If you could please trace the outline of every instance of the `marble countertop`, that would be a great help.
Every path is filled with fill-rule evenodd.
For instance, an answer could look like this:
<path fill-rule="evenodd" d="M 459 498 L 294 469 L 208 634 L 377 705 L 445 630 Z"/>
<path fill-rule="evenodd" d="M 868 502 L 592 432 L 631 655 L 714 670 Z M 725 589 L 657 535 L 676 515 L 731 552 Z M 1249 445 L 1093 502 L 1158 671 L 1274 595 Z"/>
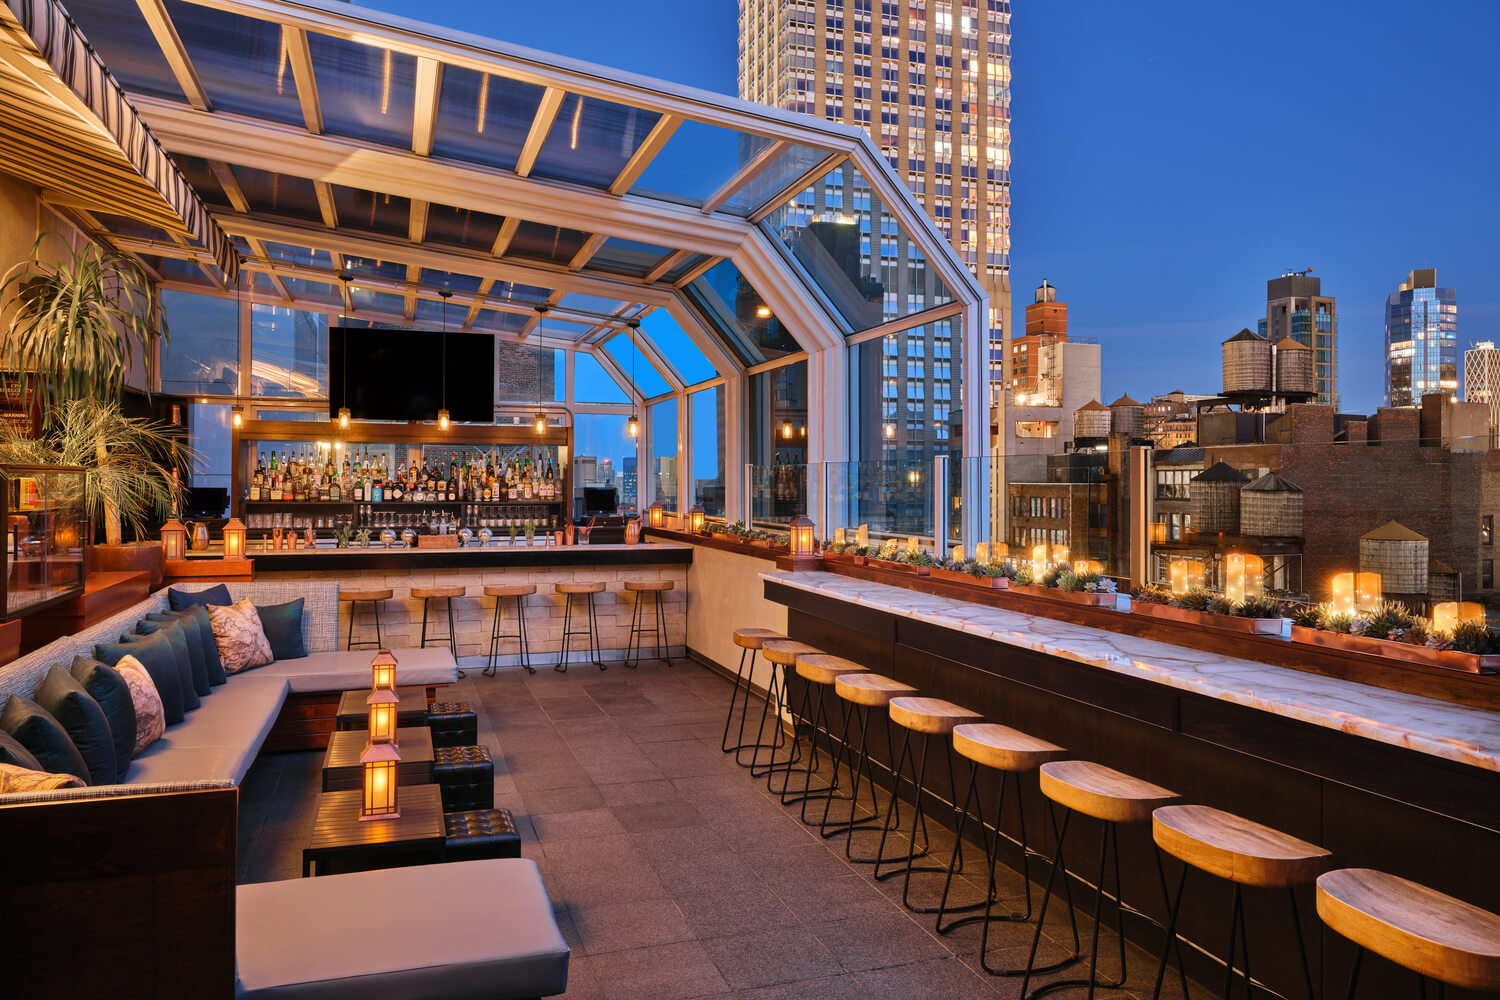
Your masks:
<path fill-rule="evenodd" d="M 1500 714 L 1348 681 L 1050 619 L 823 572 L 765 572 L 761 578 L 794 588 L 1074 661 L 1492 771 L 1500 771 Z"/>

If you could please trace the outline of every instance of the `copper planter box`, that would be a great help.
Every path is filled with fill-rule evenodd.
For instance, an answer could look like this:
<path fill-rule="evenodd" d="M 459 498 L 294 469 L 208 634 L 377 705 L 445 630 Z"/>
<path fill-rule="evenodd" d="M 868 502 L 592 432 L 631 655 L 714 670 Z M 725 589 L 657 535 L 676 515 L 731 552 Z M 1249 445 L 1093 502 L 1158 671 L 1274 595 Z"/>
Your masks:
<path fill-rule="evenodd" d="M 939 568 L 931 568 L 930 574 L 931 579 L 984 589 L 1009 589 L 1010 581 L 1004 577 L 975 576 L 967 573 Z"/>
<path fill-rule="evenodd" d="M 1298 626 L 1292 626 L 1292 641 L 1329 648 L 1339 649 L 1408 662 L 1417 663 L 1472 673 L 1489 673 L 1500 672 L 1500 655 L 1467 653 L 1451 650 L 1441 650 L 1399 642 Z"/>
<path fill-rule="evenodd" d="M 1249 634 L 1278 635 L 1282 633 L 1284 622 L 1282 618 L 1264 619 L 1255 619 L 1190 610 L 1163 605 L 1132 602 L 1131 609 L 1133 613 L 1159 618 Z"/>

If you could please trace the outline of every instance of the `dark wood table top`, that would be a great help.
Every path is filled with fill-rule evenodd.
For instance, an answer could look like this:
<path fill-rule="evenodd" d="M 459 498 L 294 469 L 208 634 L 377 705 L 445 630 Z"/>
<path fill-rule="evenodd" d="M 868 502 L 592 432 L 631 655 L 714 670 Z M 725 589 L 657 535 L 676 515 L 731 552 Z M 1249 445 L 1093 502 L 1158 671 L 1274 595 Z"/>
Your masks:
<path fill-rule="evenodd" d="M 394 850 L 440 849 L 445 839 L 445 827 L 439 788 L 434 784 L 399 786 L 397 799 L 401 815 L 393 819 L 360 820 L 359 815 L 363 792 L 357 790 L 320 793 L 315 821 L 304 850 L 304 875 L 310 862 L 337 855 Z"/>
<path fill-rule="evenodd" d="M 360 757 L 368 740 L 368 733 L 364 730 L 347 730 L 333 733 L 325 754 L 324 769 L 361 766 Z M 432 762 L 434 755 L 430 729 L 425 726 L 417 727 L 398 727 L 396 737 L 402 763 Z"/>
<path fill-rule="evenodd" d="M 336 718 L 340 727 L 350 723 L 366 722 L 368 715 L 367 699 L 371 692 L 368 688 L 344 691 L 339 702 Z M 395 688 L 401 702 L 397 705 L 398 722 L 413 720 L 418 713 L 425 719 L 428 702 L 425 686 L 404 686 Z"/>

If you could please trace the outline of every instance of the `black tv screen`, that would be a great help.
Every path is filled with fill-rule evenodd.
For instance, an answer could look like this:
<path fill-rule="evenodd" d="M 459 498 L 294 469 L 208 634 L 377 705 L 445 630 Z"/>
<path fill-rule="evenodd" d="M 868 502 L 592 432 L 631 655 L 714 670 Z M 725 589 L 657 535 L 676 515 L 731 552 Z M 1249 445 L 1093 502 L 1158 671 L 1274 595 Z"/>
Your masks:
<path fill-rule="evenodd" d="M 354 419 L 424 421 L 436 420 L 445 400 L 451 419 L 458 422 L 493 423 L 495 359 L 493 335 L 485 334 L 330 327 L 329 418 L 336 417 L 340 408 L 347 406 Z"/>

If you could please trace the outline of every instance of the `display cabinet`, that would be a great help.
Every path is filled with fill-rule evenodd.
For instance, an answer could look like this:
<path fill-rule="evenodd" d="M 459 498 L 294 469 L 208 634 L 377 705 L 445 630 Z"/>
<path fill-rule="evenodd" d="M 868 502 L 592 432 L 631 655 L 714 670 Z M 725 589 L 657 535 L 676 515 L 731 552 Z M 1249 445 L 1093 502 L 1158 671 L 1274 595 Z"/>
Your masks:
<path fill-rule="evenodd" d="M 19 617 L 83 592 L 85 573 L 85 471 L 82 467 L 41 465 L 0 465 L 0 512 L 6 526 L 3 584 L 0 588 L 0 620 Z"/>

